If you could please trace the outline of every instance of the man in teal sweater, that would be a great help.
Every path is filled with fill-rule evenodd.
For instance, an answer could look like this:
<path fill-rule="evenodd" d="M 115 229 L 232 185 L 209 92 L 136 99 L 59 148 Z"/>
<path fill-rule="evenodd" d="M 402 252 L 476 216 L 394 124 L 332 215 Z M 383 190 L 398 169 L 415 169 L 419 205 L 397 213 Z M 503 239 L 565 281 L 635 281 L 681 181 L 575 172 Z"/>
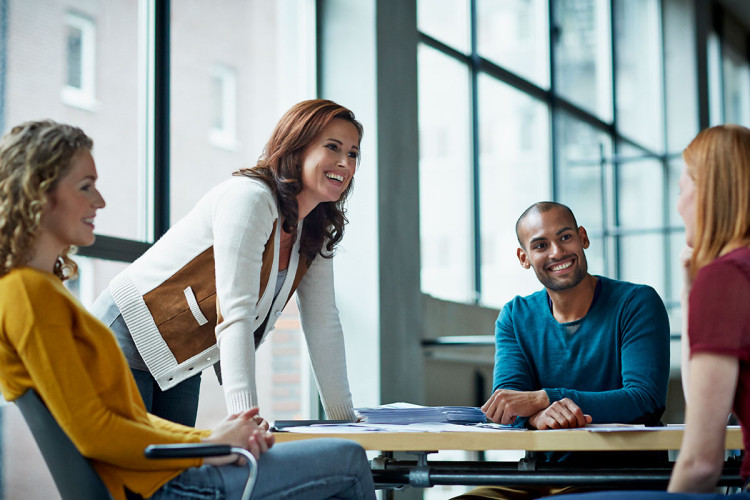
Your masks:
<path fill-rule="evenodd" d="M 640 423 L 655 426 L 664 412 L 669 371 L 669 322 L 663 302 L 651 287 L 589 275 L 584 251 L 590 244 L 585 228 L 578 226 L 573 214 L 567 206 L 552 202 L 540 202 L 529 207 L 517 221 L 516 230 L 520 246 L 517 255 L 522 267 L 533 269 L 545 289 L 525 297 L 516 297 L 504 306 L 496 322 L 496 347 L 493 394 L 481 409 L 495 422 L 544 429 L 583 427 L 588 423 Z M 462 498 L 511 498 L 495 488 L 481 488 Z M 560 453 L 544 455 L 541 460 L 556 461 L 582 458 Z M 539 494 L 557 493 L 556 489 L 540 488 Z"/>

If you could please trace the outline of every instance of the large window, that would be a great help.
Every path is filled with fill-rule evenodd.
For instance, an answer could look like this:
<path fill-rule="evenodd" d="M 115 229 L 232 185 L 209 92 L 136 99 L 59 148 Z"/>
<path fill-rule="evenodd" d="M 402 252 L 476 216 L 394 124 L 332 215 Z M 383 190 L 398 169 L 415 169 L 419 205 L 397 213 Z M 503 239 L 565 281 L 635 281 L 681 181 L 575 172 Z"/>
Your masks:
<path fill-rule="evenodd" d="M 711 29 L 708 42 L 708 61 L 711 87 L 710 92 L 710 124 L 733 123 L 750 126 L 750 52 L 750 42 L 747 27 L 741 25 L 736 18 L 717 5 L 714 10 Z"/>
<path fill-rule="evenodd" d="M 682 328 L 679 295 L 684 280 L 678 259 L 685 246 L 684 226 L 676 209 L 677 185 L 683 166 L 680 153 L 701 128 L 730 121 L 747 124 L 750 95 L 747 25 L 741 29 L 724 14 L 718 2 L 685 0 L 440 0 L 418 0 L 418 72 L 419 82 L 421 290 L 439 299 L 498 309 L 515 296 L 531 293 L 542 288 L 533 272 L 522 269 L 517 260 L 516 219 L 531 203 L 550 199 L 570 206 L 592 241 L 586 252 L 590 273 L 653 286 L 666 304 L 675 342 Z M 456 365 L 466 362 L 477 380 L 491 380 L 491 359 L 475 356 L 467 362 L 463 352 L 434 360 L 433 369 L 458 374 Z M 476 323 L 471 331 L 452 324 L 427 336 L 492 333 L 492 326 Z M 473 311 L 484 319 L 487 310 L 446 304 L 446 311 Z M 451 491 L 427 491 L 425 498 L 461 494 L 464 490 L 455 486 Z M 514 459 L 489 453 L 488 459 Z M 673 369 L 679 365 L 679 357 L 673 356 Z"/>
<path fill-rule="evenodd" d="M 420 230 L 422 240 L 430 243 L 422 246 L 422 283 L 426 289 L 439 291 L 440 296 L 460 301 L 473 300 L 472 270 L 473 266 L 472 241 L 474 232 L 472 225 L 472 172 L 470 160 L 472 152 L 469 102 L 463 97 L 468 94 L 470 82 L 467 68 L 455 60 L 427 46 L 419 48 L 419 70 L 422 75 L 442 75 L 438 78 L 419 78 L 420 108 L 420 192 Z"/>
<path fill-rule="evenodd" d="M 516 294 L 527 294 L 541 287 L 533 274 L 517 265 L 514 223 L 522 211 L 535 201 L 551 199 L 570 205 L 593 242 L 587 253 L 591 272 L 615 278 L 649 284 L 659 292 L 673 315 L 677 310 L 681 276 L 673 267 L 683 233 L 672 193 L 680 167 L 679 154 L 699 129 L 696 52 L 686 40 L 695 41 L 693 5 L 683 0 L 573 0 L 443 1 L 438 9 L 429 0 L 418 1 L 419 52 L 420 168 L 422 291 L 440 298 L 499 308 Z M 745 54 L 723 47 L 719 36 L 713 42 L 721 59 L 713 64 L 720 102 L 717 106 L 725 115 L 742 117 L 747 108 L 748 70 Z"/>
<path fill-rule="evenodd" d="M 152 244 L 173 223 L 186 214 L 209 188 L 228 178 L 238 168 L 254 165 L 277 120 L 294 102 L 315 97 L 315 0 L 231 0 L 217 7 L 209 2 L 146 0 L 48 0 L 40 10 L 39 2 L 8 0 L 0 2 L 4 42 L 0 46 L 0 74 L 5 92 L 0 98 L 0 118 L 5 130 L 24 121 L 47 118 L 76 125 L 93 137 L 100 189 L 108 205 L 97 214 L 97 243 L 79 252 L 79 278 L 67 286 L 88 307 L 114 276 Z M 259 350 L 257 374 L 260 403 L 266 419 L 317 417 L 317 394 L 311 379 L 296 307 L 292 298 L 270 339 Z M 51 498 L 57 495 L 25 426 L 13 406 L 0 408 L 0 458 L 0 498 Z M 204 372 L 199 425 L 210 426 L 226 414 L 223 394 L 211 369 Z"/>
<path fill-rule="evenodd" d="M 6 129 L 23 121 L 48 118 L 78 125 L 94 138 L 94 156 L 101 174 L 99 186 L 111 208 L 101 211 L 97 219 L 97 234 L 143 241 L 142 223 L 144 199 L 142 189 L 144 164 L 138 153 L 144 141 L 144 129 L 139 122 L 137 111 L 141 105 L 139 94 L 144 85 L 142 75 L 144 68 L 138 52 L 140 24 L 138 2 L 92 2 L 90 11 L 74 9 L 75 2 L 51 1 L 41 10 L 35 2 L 7 1 L 7 37 L 4 72 L 5 92 L 2 116 Z"/>
<path fill-rule="evenodd" d="M 553 2 L 554 10 L 551 28 L 555 64 L 553 65 L 554 83 L 559 94 L 570 102 L 604 120 L 610 121 L 613 115 L 612 102 L 612 30 L 610 10 L 610 2 L 598 0 L 564 0 L 557 2 Z"/>
<path fill-rule="evenodd" d="M 548 21 L 549 15 L 548 0 L 509 0 L 505 1 L 487 0 L 476 0 L 477 18 L 476 34 L 478 51 L 482 56 L 496 64 L 516 73 L 539 86 L 547 87 L 550 81 L 549 66 L 549 36 Z M 428 2 L 420 2 L 421 5 Z M 420 29 L 422 24 L 420 17 Z"/>
<path fill-rule="evenodd" d="M 519 294 L 525 291 L 531 292 L 535 287 L 535 281 L 531 273 L 525 273 L 515 260 L 503 257 L 514 255 L 517 244 L 514 227 L 518 214 L 514 213 L 516 207 L 529 205 L 538 200 L 548 198 L 552 183 L 550 175 L 549 114 L 547 106 L 542 102 L 488 75 L 480 74 L 478 84 L 478 93 L 481 104 L 479 111 L 479 197 L 481 258 L 480 277 L 482 285 L 482 300 L 488 304 L 503 301 L 509 283 L 514 283 Z"/>

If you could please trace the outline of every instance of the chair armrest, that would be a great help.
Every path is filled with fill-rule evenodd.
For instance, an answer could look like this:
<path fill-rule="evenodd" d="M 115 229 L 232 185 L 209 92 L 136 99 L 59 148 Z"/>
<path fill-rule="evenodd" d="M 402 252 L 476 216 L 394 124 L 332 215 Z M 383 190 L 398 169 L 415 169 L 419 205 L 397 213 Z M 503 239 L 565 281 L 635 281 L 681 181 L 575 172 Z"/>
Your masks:
<path fill-rule="evenodd" d="M 248 451 L 243 448 L 235 447 L 227 445 L 204 443 L 185 443 L 183 444 L 174 444 L 150 445 L 145 448 L 144 453 L 147 458 L 159 459 L 172 458 L 197 458 L 215 456 L 222 456 L 232 454 L 239 454 L 245 458 L 249 471 L 249 476 L 242 497 L 243 500 L 249 500 L 257 477 L 257 462 L 254 456 Z"/>
<path fill-rule="evenodd" d="M 147 446 L 144 452 L 146 457 L 155 459 L 164 458 L 192 458 L 227 455 L 233 453 L 231 445 L 224 445 L 205 443 L 185 443 L 183 444 L 174 444 L 152 445 Z"/>

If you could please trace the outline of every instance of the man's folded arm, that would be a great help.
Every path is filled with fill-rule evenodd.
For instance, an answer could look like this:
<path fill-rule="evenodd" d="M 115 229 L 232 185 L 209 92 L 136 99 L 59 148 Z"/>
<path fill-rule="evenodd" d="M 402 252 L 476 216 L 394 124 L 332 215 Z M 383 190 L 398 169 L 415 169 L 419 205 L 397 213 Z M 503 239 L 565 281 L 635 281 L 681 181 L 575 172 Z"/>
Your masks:
<path fill-rule="evenodd" d="M 578 404 L 585 413 L 591 415 L 594 423 L 641 423 L 649 425 L 656 425 L 664 412 L 669 374 L 669 326 L 668 317 L 662 301 L 651 287 L 643 287 L 632 295 L 624 306 L 620 320 L 620 332 L 622 339 L 620 360 L 621 366 L 622 387 L 614 390 L 596 392 L 559 388 L 545 388 L 551 403 L 566 397 Z"/>

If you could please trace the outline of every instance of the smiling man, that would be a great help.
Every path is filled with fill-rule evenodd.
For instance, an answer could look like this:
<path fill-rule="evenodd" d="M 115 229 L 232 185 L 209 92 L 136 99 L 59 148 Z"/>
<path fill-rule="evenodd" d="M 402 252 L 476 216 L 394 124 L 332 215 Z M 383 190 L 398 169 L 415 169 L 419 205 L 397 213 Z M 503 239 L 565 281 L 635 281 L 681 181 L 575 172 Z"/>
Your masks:
<path fill-rule="evenodd" d="M 637 423 L 657 425 L 665 407 L 669 368 L 669 322 L 663 303 L 653 288 L 589 274 L 584 251 L 590 244 L 586 230 L 578 225 L 572 212 L 567 206 L 552 202 L 540 202 L 529 207 L 518 219 L 516 230 L 520 246 L 517 251 L 518 260 L 524 268 L 533 270 L 545 289 L 525 297 L 518 296 L 503 306 L 495 327 L 496 347 L 493 393 L 481 409 L 495 422 L 538 429 L 578 428 L 589 423 Z M 572 491 L 568 488 L 524 488 L 520 490 L 487 487 L 476 489 L 460 498 L 533 498 L 549 494 Z M 543 461 L 583 460 L 602 463 L 602 459 L 588 454 L 549 454 L 536 458 Z M 636 458 L 626 454 L 619 457 L 627 462 Z M 604 463 L 614 464 L 610 454 Z"/>

